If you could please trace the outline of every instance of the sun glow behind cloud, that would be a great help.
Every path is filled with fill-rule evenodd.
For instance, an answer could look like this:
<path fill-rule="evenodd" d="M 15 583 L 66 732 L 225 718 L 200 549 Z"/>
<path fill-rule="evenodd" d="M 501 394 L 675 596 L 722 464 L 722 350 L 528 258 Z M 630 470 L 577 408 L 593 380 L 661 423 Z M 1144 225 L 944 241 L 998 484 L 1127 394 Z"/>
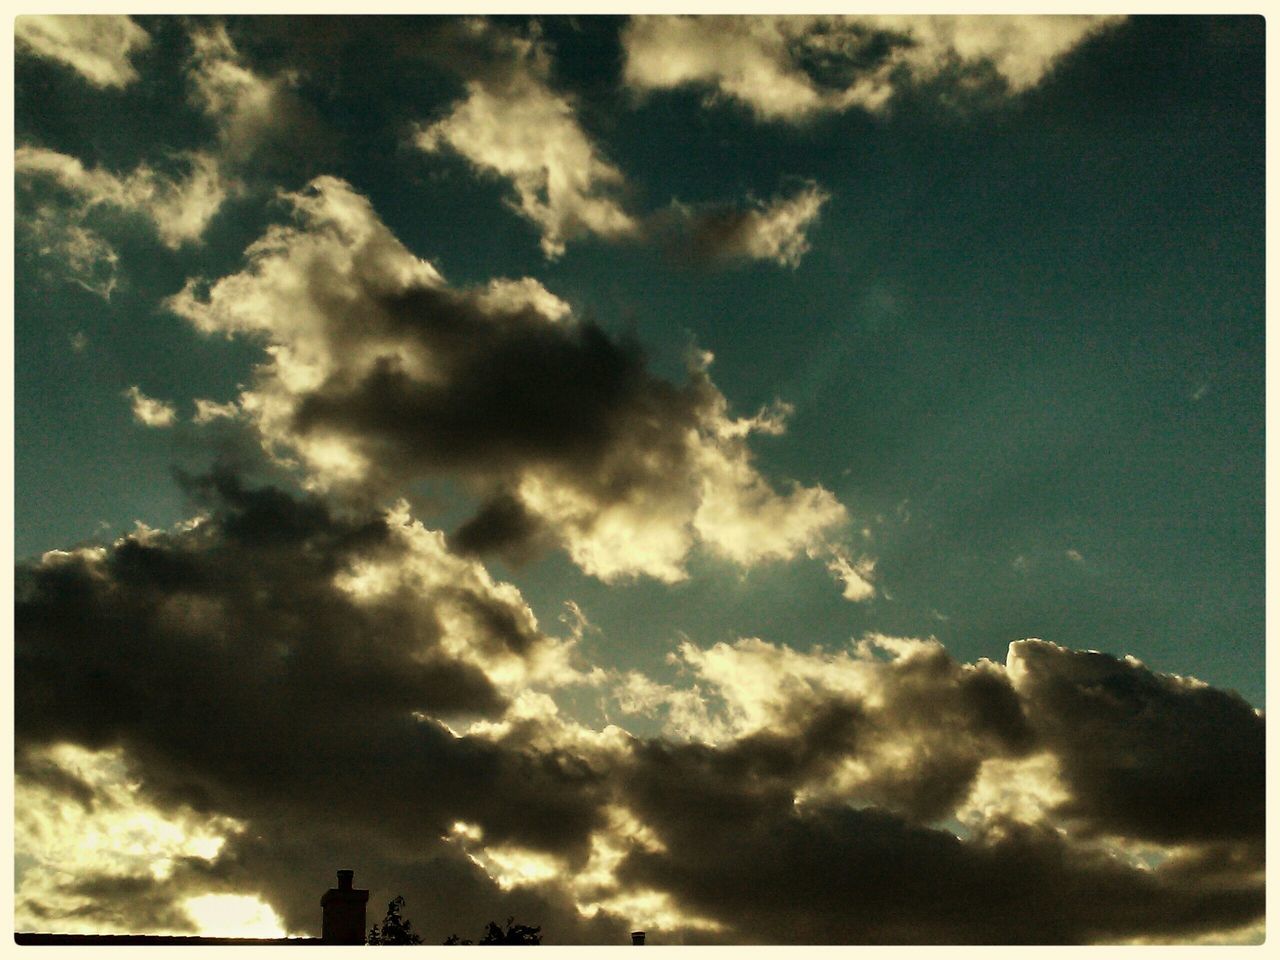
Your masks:
<path fill-rule="evenodd" d="M 90 750 L 66 742 L 42 751 L 29 751 L 19 759 L 19 776 L 15 784 L 15 852 L 18 857 L 16 926 L 20 929 L 41 929 L 46 921 L 25 911 L 28 904 L 41 901 L 69 877 L 91 877 L 126 886 L 131 882 L 144 886 L 169 880 L 180 860 L 212 861 L 218 857 L 228 837 L 243 832 L 244 825 L 230 817 L 201 815 L 191 809 L 165 810 L 146 799 L 140 784 L 131 778 L 122 749 Z M 63 902 L 68 911 L 56 932 L 137 932 L 138 915 L 119 908 L 93 911 L 91 896 L 81 904 Z M 153 918 L 152 929 L 190 933 L 183 916 L 160 913 Z"/>
<path fill-rule="evenodd" d="M 260 938 L 281 938 L 288 935 L 280 919 L 272 908 L 254 896 L 227 894 L 209 894 L 187 899 L 183 905 L 197 925 L 199 934 L 205 936 Z"/>

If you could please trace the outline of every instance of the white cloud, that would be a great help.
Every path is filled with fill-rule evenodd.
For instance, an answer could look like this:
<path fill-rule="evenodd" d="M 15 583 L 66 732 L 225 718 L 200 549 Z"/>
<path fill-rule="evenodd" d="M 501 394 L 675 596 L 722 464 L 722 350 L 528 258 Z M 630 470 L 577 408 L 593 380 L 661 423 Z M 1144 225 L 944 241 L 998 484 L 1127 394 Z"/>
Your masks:
<path fill-rule="evenodd" d="M 26 218 L 28 226 L 55 238 L 45 243 L 49 252 L 61 252 L 75 281 L 107 299 L 116 285 L 116 257 L 109 243 L 85 226 L 86 217 L 97 208 L 108 207 L 143 216 L 151 222 L 163 244 L 172 249 L 197 241 L 228 197 L 244 188 L 232 171 L 252 160 L 258 148 L 287 129 L 298 112 L 291 92 L 292 76 L 262 77 L 249 68 L 238 54 L 223 24 L 193 29 L 190 38 L 193 50 L 187 70 L 191 101 L 216 123 L 218 140 L 210 149 L 179 152 L 170 158 L 184 173 L 165 173 L 144 162 L 128 173 L 117 173 L 98 167 L 88 167 L 79 158 L 39 146 L 22 146 L 15 152 L 15 170 L 18 177 L 54 183 L 72 199 L 59 210 L 45 204 L 42 214 Z M 108 21 L 114 18 L 25 18 L 18 20 L 91 21 Z"/>
<path fill-rule="evenodd" d="M 176 421 L 176 410 L 172 405 L 144 395 L 137 385 L 132 385 L 122 394 L 131 401 L 131 408 L 135 421 L 147 427 L 158 428 L 171 427 Z"/>
<path fill-rule="evenodd" d="M 807 234 L 830 195 L 811 182 L 790 196 L 777 196 L 767 201 L 756 201 L 746 209 L 714 209 L 702 212 L 693 211 L 677 203 L 673 205 L 678 215 L 688 221 L 695 254 L 702 257 L 725 260 L 740 259 L 771 261 L 781 266 L 796 268 L 810 248 Z"/>
<path fill-rule="evenodd" d="M 749 226 L 743 243 L 744 253 L 754 259 L 771 260 L 782 266 L 797 267 L 802 257 L 809 249 L 806 232 L 816 219 L 822 206 L 829 198 L 828 194 L 811 184 L 794 196 L 787 198 L 778 197 L 757 209 L 749 211 L 748 218 Z"/>
<path fill-rule="evenodd" d="M 487 35 L 503 55 L 513 58 L 509 70 L 467 82 L 467 95 L 441 120 L 419 128 L 414 141 L 423 151 L 436 152 L 448 146 L 481 170 L 508 179 L 517 193 L 511 206 L 540 228 L 542 249 L 549 259 L 562 255 L 567 241 L 588 233 L 614 239 L 634 233 L 638 226 L 614 195 L 624 184 L 623 174 L 603 158 L 580 125 L 570 99 L 549 87 L 549 56 L 537 40 L 514 36 L 476 20 L 473 29 Z"/>
<path fill-rule="evenodd" d="M 265 337 L 268 358 L 236 402 L 272 452 L 298 458 L 314 487 L 369 493 L 432 471 L 454 472 L 483 490 L 500 489 L 538 527 L 549 532 L 585 571 L 606 581 L 642 574 L 670 582 L 683 579 L 685 558 L 696 544 L 743 566 L 796 556 L 846 519 L 845 508 L 823 487 L 794 485 L 781 494 L 756 470 L 747 441 L 752 433 L 782 431 L 786 406 L 735 419 L 706 373 L 706 355 L 680 387 L 648 374 L 640 358 L 572 316 L 566 304 L 533 280 L 499 281 L 471 290 L 452 289 L 433 266 L 408 251 L 379 219 L 366 199 L 335 178 L 319 178 L 304 192 L 286 196 L 297 212 L 297 225 L 273 227 L 247 250 L 248 267 L 213 284 L 203 297 L 194 279 L 167 305 L 204 332 Z M 536 376 L 530 375 L 529 350 L 544 356 Z M 600 369 L 617 371 L 602 381 Z"/>
<path fill-rule="evenodd" d="M 870 599 L 875 596 L 876 591 L 873 581 L 875 569 L 875 562 L 872 558 L 862 557 L 853 561 L 842 549 L 833 549 L 826 568 L 843 584 L 842 597 L 854 603 Z"/>
<path fill-rule="evenodd" d="M 216 159 L 207 153 L 189 152 L 178 157 L 189 168 L 185 177 L 176 178 L 158 173 L 144 163 L 128 174 L 118 175 L 101 168 L 88 168 L 78 158 L 42 147 L 22 146 L 15 151 L 15 172 L 20 177 L 38 178 L 56 184 L 74 200 L 66 214 L 72 231 L 81 227 L 84 217 L 95 208 L 105 206 L 142 215 L 151 221 L 163 243 L 172 249 L 197 240 L 227 195 L 228 186 L 220 173 Z"/>
<path fill-rule="evenodd" d="M 194 398 L 195 412 L 193 422 L 200 424 L 205 424 L 218 419 L 235 419 L 239 414 L 239 410 L 235 403 L 220 403 L 204 398 Z"/>
<path fill-rule="evenodd" d="M 672 89 L 688 85 L 710 88 L 710 99 L 730 99 L 746 105 L 762 121 L 795 121 L 855 107 L 874 112 L 885 110 L 900 75 L 927 81 L 956 59 L 963 63 L 990 62 L 1014 93 L 1036 85 L 1052 67 L 1055 60 L 1094 31 L 1120 18 L 1081 16 L 874 16 L 694 17 L 636 17 L 623 29 L 624 81 L 638 91 Z M 884 53 L 877 55 L 876 44 L 891 39 Z"/>
<path fill-rule="evenodd" d="M 244 162 L 265 142 L 287 128 L 297 115 L 298 107 L 292 92 L 295 76 L 287 72 L 266 78 L 253 70 L 244 62 L 222 22 L 191 31 L 192 53 L 188 67 L 191 102 L 217 123 L 221 161 L 232 163 Z"/>
<path fill-rule="evenodd" d="M 54 60 L 69 66 L 95 86 L 122 88 L 139 77 L 130 60 L 132 54 L 146 48 L 150 42 L 150 36 L 127 16 L 107 15 L 23 15 L 14 20 L 14 35 L 17 42 L 38 56 Z"/>

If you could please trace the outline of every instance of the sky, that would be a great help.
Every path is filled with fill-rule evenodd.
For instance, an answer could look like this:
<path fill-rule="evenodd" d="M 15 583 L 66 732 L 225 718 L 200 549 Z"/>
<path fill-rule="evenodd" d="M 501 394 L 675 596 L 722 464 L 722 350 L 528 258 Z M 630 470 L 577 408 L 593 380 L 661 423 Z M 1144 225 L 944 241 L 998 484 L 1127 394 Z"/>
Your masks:
<path fill-rule="evenodd" d="M 405 17 L 21 16 L 14 25 L 15 928 L 53 932 L 317 935 L 319 897 L 342 867 L 371 891 L 370 923 L 397 893 L 427 942 L 479 934 L 489 919 L 541 924 L 546 944 L 625 944 L 635 928 L 656 944 L 1259 943 L 1264 907 L 1264 23 L 1261 17 L 864 17 Z"/>

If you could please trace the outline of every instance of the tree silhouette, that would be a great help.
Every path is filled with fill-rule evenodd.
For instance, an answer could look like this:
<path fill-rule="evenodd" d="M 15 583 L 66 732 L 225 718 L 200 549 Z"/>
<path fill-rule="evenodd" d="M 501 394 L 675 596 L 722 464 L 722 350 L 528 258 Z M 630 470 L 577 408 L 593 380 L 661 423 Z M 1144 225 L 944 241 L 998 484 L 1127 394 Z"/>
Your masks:
<path fill-rule="evenodd" d="M 478 941 L 459 939 L 456 934 L 452 934 L 444 941 L 444 945 L 541 945 L 542 938 L 540 926 L 530 926 L 522 924 L 514 924 L 514 917 L 507 917 L 505 930 L 495 922 L 490 921 L 482 938 Z"/>
<path fill-rule="evenodd" d="M 367 940 L 368 945 L 415 945 L 422 943 L 421 937 L 413 931 L 411 921 L 403 918 L 400 912 L 406 902 L 403 896 L 397 896 L 388 903 L 387 912 L 380 929 L 377 923 L 370 929 Z"/>

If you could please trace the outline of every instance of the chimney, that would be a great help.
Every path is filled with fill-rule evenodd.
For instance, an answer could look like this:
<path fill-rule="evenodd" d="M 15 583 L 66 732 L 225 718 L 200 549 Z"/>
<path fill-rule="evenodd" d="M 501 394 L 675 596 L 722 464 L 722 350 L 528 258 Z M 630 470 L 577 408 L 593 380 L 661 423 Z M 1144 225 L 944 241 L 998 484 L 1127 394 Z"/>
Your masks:
<path fill-rule="evenodd" d="M 322 942 L 326 944 L 353 945 L 364 944 L 366 935 L 366 906 L 369 896 L 369 890 L 353 889 L 353 870 L 337 870 L 338 888 L 328 890 L 320 900 L 323 913 L 322 930 Z"/>
<path fill-rule="evenodd" d="M 632 945 L 645 945 L 645 931 L 632 931 L 630 935 L 631 937 Z"/>

